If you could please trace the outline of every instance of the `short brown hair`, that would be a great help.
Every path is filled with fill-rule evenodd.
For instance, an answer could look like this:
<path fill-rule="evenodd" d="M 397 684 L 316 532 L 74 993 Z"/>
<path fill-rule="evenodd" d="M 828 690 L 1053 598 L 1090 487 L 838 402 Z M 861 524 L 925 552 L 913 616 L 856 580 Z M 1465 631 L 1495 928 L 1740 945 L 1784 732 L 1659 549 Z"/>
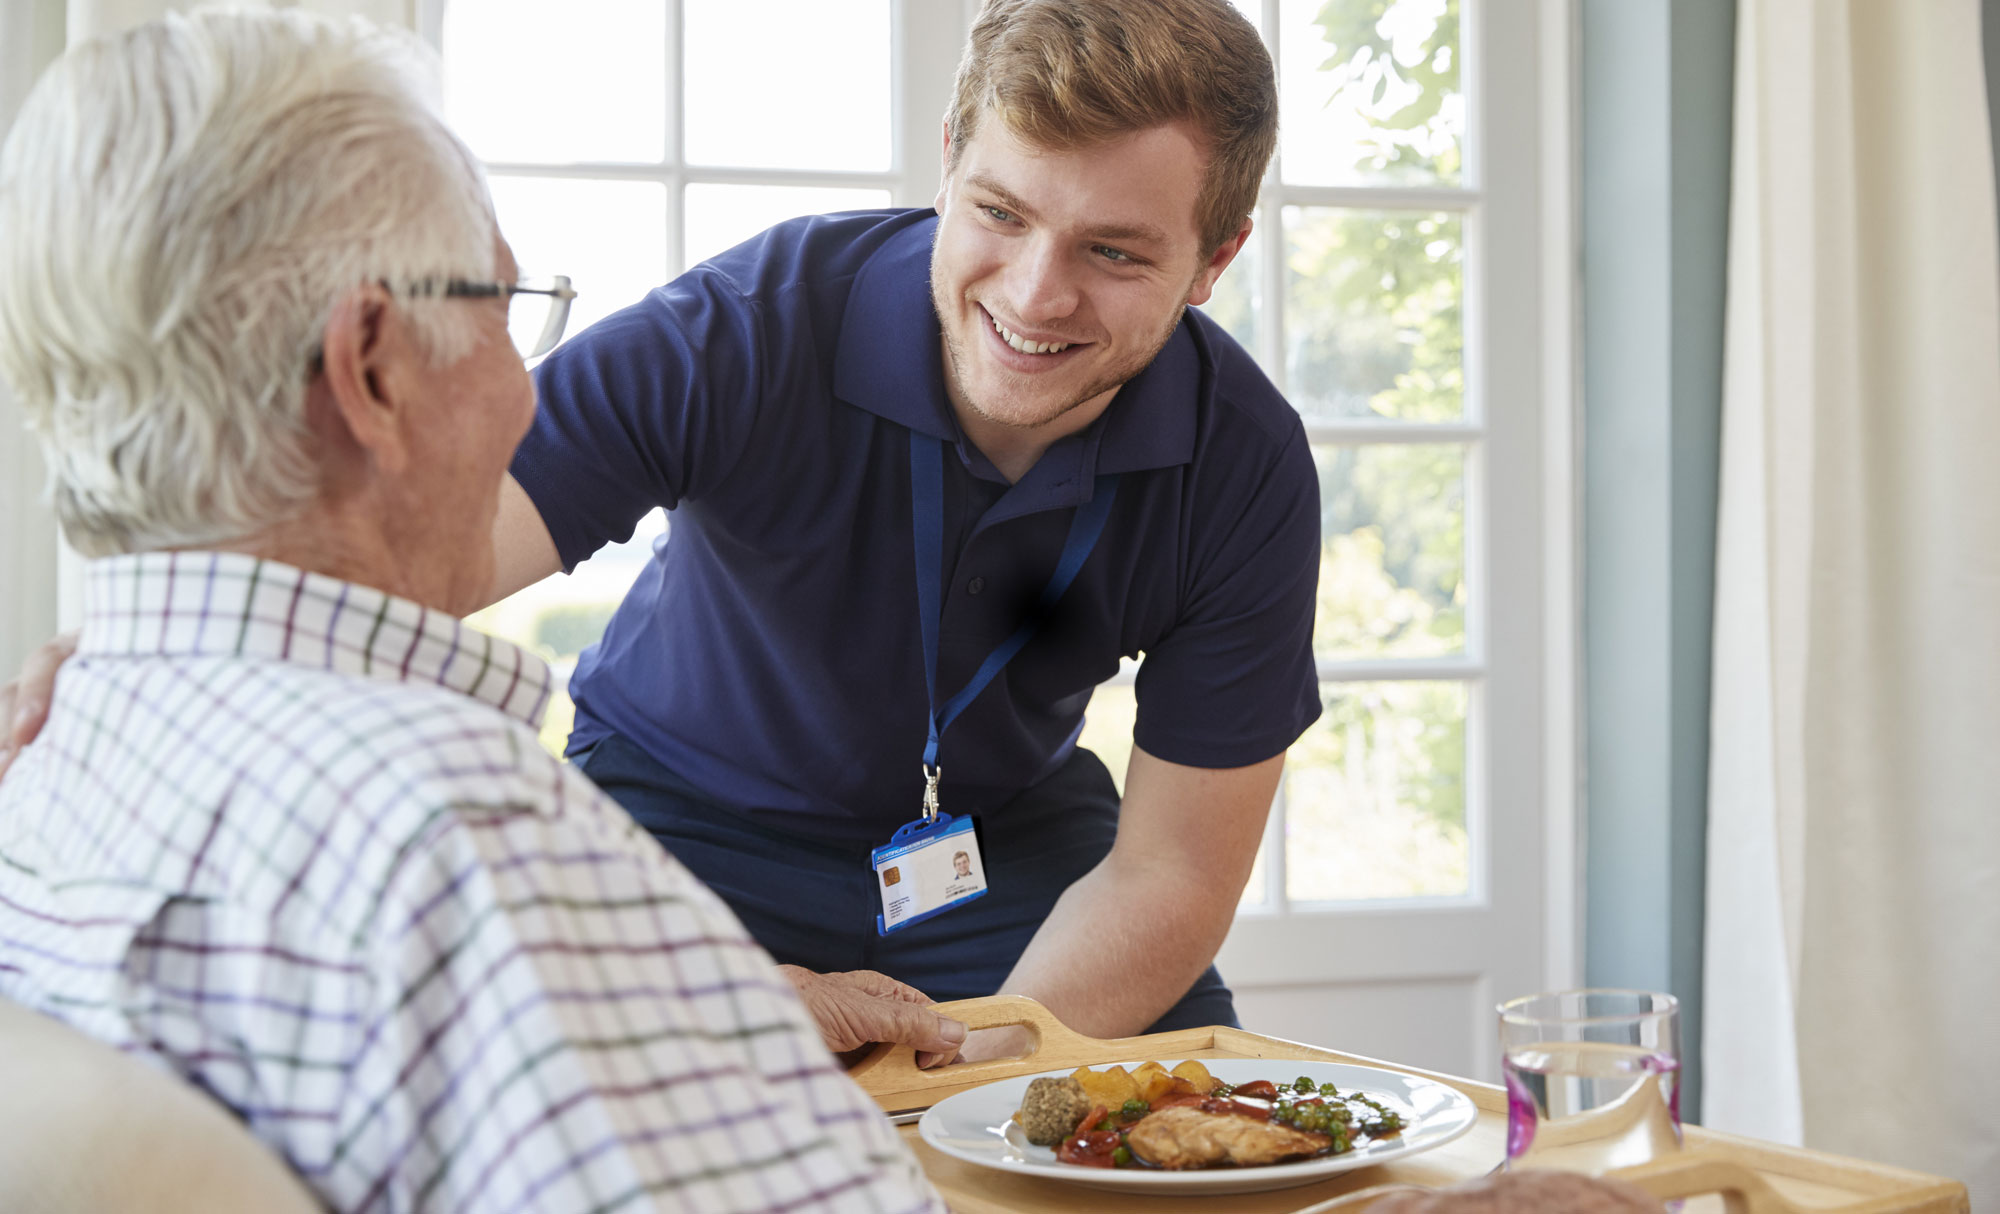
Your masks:
<path fill-rule="evenodd" d="M 1277 97 L 1272 62 L 1254 27 L 1225 0 L 988 0 L 975 23 L 958 69 L 954 96 L 947 115 L 951 139 L 950 168 L 975 132 L 980 115 L 989 108 L 1014 135 L 1040 148 L 1065 151 L 1089 147 L 1129 133 L 1179 121 L 1190 123 L 1206 143 L 1207 172 L 1197 203 L 1196 223 L 1208 252 L 1232 238 L 1253 208 L 1277 135 Z"/>

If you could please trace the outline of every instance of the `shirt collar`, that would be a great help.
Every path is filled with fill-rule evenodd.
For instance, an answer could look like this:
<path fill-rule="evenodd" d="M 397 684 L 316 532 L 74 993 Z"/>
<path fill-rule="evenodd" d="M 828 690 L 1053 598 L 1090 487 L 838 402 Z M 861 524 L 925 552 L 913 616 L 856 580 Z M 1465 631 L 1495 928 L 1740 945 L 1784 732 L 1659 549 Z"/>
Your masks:
<path fill-rule="evenodd" d="M 930 296 L 930 256 L 938 219 L 933 216 L 891 236 L 862 266 L 852 283 L 840 330 L 834 368 L 834 392 L 840 399 L 905 427 L 949 441 L 958 441 L 958 432 L 946 394 L 939 324 Z M 1202 365 L 1185 317 L 1150 365 L 1121 388 L 1099 426 L 1086 431 L 1095 456 L 1093 475 L 1176 466 L 1192 462 L 1197 399 L 1202 387 Z"/>
<path fill-rule="evenodd" d="M 241 554 L 205 552 L 152 552 L 95 559 L 88 564 L 85 622 L 77 652 L 84 657 L 229 657 L 270 660 L 356 677 L 445 687 L 478 700 L 536 728 L 550 699 L 552 680 L 548 664 L 520 648 L 468 627 L 454 617 L 373 588 Z"/>

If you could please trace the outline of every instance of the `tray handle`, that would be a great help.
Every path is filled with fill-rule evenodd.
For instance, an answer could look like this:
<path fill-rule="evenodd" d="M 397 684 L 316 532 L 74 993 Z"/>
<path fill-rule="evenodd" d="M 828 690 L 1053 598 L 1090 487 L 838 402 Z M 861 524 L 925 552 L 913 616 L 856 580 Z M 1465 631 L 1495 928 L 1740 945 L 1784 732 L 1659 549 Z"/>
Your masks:
<path fill-rule="evenodd" d="M 1214 1029 L 1200 1028 L 1121 1039 L 1096 1039 L 1078 1033 L 1066 1026 L 1035 999 L 1016 995 L 997 995 L 936 1004 L 931 1010 L 966 1024 L 969 1030 L 1019 1026 L 1026 1029 L 1034 1041 L 1026 1055 L 923 1070 L 916 1066 L 914 1049 L 908 1045 L 879 1044 L 848 1069 L 848 1075 L 874 1096 L 974 1084 L 1065 1067 L 1100 1065 L 1137 1052 L 1163 1057 L 1212 1047 Z"/>
<path fill-rule="evenodd" d="M 1635 1185 L 1663 1202 L 1713 1194 L 1721 1195 L 1726 1214 L 1805 1214 L 1777 1193 L 1762 1177 L 1738 1162 L 1697 1153 L 1679 1155 L 1610 1172 L 1606 1176 Z M 1420 1186 L 1396 1184 L 1370 1188 L 1303 1207 L 1293 1214 L 1360 1214 L 1380 1200 L 1396 1193 L 1425 1190 Z"/>
<path fill-rule="evenodd" d="M 1710 1194 L 1721 1194 L 1727 1214 L 1801 1214 L 1800 1208 L 1785 1199 L 1763 1177 L 1741 1163 L 1700 1151 L 1685 1153 L 1608 1172 L 1607 1176 L 1637 1185 L 1664 1202 Z"/>

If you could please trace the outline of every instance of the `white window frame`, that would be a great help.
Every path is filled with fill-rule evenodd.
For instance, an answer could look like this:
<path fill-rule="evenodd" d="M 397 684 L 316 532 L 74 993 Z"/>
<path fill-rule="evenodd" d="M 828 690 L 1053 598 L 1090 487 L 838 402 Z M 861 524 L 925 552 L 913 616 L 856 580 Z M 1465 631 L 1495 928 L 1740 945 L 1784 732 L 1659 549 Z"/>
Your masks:
<path fill-rule="evenodd" d="M 611 180 L 662 184 L 668 195 L 665 238 L 669 274 L 687 265 L 684 238 L 685 189 L 695 184 L 886 189 L 894 206 L 925 206 L 936 198 L 942 175 L 942 121 L 960 51 L 979 0 L 891 0 L 892 58 L 892 120 L 895 130 L 890 169 L 879 172 L 718 167 L 693 164 L 685 159 L 685 117 L 687 106 L 682 68 L 683 0 L 662 0 L 666 11 L 666 95 L 673 100 L 664 155 L 657 164 L 571 162 L 558 164 L 487 161 L 486 168 L 492 175 L 564 180 Z M 442 50 L 444 11 L 450 0 L 418 0 L 418 33 L 435 48 Z"/>

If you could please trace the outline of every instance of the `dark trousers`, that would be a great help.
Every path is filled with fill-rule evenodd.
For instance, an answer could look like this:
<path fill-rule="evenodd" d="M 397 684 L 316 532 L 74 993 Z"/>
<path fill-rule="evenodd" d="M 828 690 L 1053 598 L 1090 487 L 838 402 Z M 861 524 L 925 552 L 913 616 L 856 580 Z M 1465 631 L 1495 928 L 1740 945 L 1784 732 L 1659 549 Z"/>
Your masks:
<path fill-rule="evenodd" d="M 578 757 L 580 768 L 730 906 L 751 934 L 777 961 L 823 972 L 866 969 L 881 971 L 941 1001 L 995 994 L 1065 889 L 1106 857 L 1116 835 L 1119 807 L 1117 791 L 1102 762 L 1082 748 L 1058 771 L 979 820 L 982 857 L 990 891 L 982 898 L 883 937 L 874 930 L 880 903 L 867 845 L 849 846 L 800 838 L 690 797 L 676 778 L 637 746 L 614 734 Z M 1231 992 L 1211 965 L 1181 1000 L 1147 1031 L 1209 1025 L 1238 1025 Z"/>

